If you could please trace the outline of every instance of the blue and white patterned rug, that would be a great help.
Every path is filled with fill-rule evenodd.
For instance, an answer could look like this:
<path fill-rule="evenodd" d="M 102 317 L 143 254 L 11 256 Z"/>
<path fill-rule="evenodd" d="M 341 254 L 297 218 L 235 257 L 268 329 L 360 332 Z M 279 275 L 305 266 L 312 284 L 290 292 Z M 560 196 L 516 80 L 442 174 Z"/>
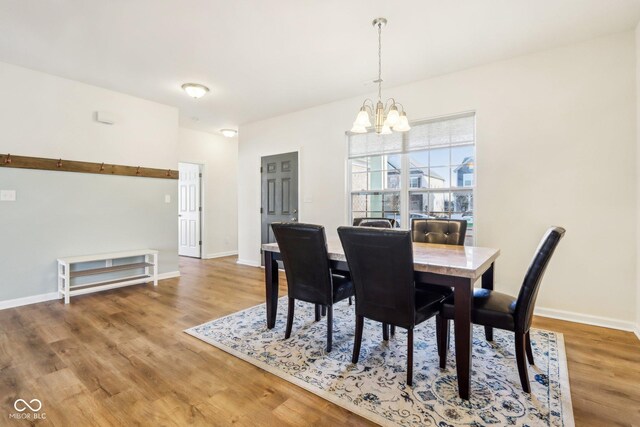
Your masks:
<path fill-rule="evenodd" d="M 530 396 L 522 391 L 516 366 L 512 333 L 495 329 L 493 344 L 485 341 L 483 328 L 474 326 L 472 387 L 470 401 L 458 398 L 453 337 L 445 370 L 440 370 L 435 337 L 435 320 L 431 319 L 418 326 L 414 333 L 414 387 L 406 386 L 406 331 L 398 328 L 395 337 L 384 343 L 380 323 L 366 320 L 359 363 L 351 364 L 355 320 L 354 307 L 343 301 L 334 306 L 333 352 L 326 354 L 326 317 L 315 323 L 313 305 L 297 301 L 292 337 L 284 341 L 287 299 L 280 298 L 275 329 L 267 330 L 264 304 L 188 329 L 187 333 L 368 419 L 382 425 L 417 426 L 459 426 L 509 425 L 520 426 L 574 426 L 564 345 L 562 334 L 533 329 L 531 336 L 536 365 L 529 368 L 532 392 Z"/>

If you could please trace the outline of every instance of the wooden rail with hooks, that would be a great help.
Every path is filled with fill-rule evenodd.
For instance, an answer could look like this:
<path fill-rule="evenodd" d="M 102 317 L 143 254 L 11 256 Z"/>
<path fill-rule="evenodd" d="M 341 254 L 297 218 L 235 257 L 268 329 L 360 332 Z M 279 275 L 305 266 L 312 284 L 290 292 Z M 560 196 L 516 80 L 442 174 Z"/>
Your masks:
<path fill-rule="evenodd" d="M 177 170 L 165 169 L 147 168 L 139 166 L 132 166 L 65 160 L 61 158 L 57 159 L 32 157 L 26 156 L 17 156 L 9 154 L 0 154 L 0 167 L 56 171 L 86 173 L 109 175 L 115 175 L 139 177 L 169 179 L 179 179 L 179 173 Z"/>

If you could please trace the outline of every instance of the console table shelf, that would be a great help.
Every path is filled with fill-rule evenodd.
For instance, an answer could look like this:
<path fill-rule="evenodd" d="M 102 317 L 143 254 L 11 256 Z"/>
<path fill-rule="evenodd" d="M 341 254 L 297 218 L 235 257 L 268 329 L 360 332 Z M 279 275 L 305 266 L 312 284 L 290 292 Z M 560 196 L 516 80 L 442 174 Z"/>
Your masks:
<path fill-rule="evenodd" d="M 157 286 L 158 276 L 158 251 L 150 249 L 92 255 L 58 258 L 58 288 L 59 296 L 65 298 L 65 304 L 69 304 L 71 296 L 86 294 L 131 285 L 152 282 Z M 73 284 L 71 279 L 81 277 L 90 277 L 95 275 L 98 280 L 91 282 Z M 115 278 L 111 277 L 104 277 L 100 280 L 99 276 L 110 273 L 131 271 L 132 273 L 125 276 Z M 80 264 L 103 262 L 105 266 L 76 269 Z M 144 261 L 140 262 L 125 261 L 121 264 L 113 264 L 113 260 L 124 260 L 130 258 L 141 258 L 144 257 Z M 139 271 L 144 269 L 144 275 Z"/>

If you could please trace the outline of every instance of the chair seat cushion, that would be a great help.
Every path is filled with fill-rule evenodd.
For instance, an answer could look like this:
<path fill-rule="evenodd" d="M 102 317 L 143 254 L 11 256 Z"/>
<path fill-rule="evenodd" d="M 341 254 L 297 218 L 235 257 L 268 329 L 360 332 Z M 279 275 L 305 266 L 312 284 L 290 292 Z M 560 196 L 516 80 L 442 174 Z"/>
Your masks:
<path fill-rule="evenodd" d="M 473 306 L 471 315 L 473 324 L 485 325 L 513 331 L 515 327 L 514 319 L 514 315 L 516 303 L 516 298 L 506 294 L 490 290 L 478 288 L 474 289 L 473 300 Z M 446 318 L 450 319 L 454 319 L 454 298 L 452 294 L 446 299 L 442 305 L 441 315 Z"/>
<path fill-rule="evenodd" d="M 354 295 L 354 287 L 351 281 L 346 277 L 339 275 L 332 274 L 333 286 L 333 302 L 337 302 L 352 296 Z"/>
<path fill-rule="evenodd" d="M 424 321 L 438 313 L 445 298 L 444 294 L 437 292 L 433 292 L 428 290 L 416 289 L 415 300 L 416 309 L 415 316 L 415 323 L 416 325 Z"/>

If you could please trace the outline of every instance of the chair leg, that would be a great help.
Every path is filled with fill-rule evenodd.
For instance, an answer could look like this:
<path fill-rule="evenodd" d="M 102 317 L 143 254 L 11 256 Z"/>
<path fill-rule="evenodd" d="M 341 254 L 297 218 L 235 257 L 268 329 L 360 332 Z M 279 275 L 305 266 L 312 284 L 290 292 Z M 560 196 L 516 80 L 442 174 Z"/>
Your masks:
<path fill-rule="evenodd" d="M 413 329 L 408 329 L 407 334 L 407 385 L 412 387 L 413 371 Z"/>
<path fill-rule="evenodd" d="M 535 364 L 533 354 L 530 337 L 530 334 L 528 330 L 525 336 L 526 346 L 526 352 L 528 361 L 530 365 L 534 365 Z"/>
<path fill-rule="evenodd" d="M 290 338 L 292 327 L 294 315 L 295 301 L 295 299 L 289 296 L 288 301 L 288 309 L 287 322 L 285 335 L 285 339 L 286 339 Z"/>
<path fill-rule="evenodd" d="M 439 315 L 436 315 L 437 342 L 437 345 L 440 362 L 440 368 L 445 370 L 446 366 L 447 353 L 449 344 L 449 320 Z"/>
<path fill-rule="evenodd" d="M 358 362 L 361 345 L 362 335 L 363 334 L 364 318 L 363 316 L 356 316 L 355 335 L 353 352 L 352 359 L 352 363 L 356 363 Z"/>
<path fill-rule="evenodd" d="M 322 305 L 321 308 L 321 312 L 322 316 L 326 316 L 327 312 L 327 307 L 324 305 Z"/>
<path fill-rule="evenodd" d="M 386 341 L 390 340 L 389 339 L 389 325 L 386 323 L 382 323 L 383 336 L 383 340 Z"/>
<path fill-rule="evenodd" d="M 493 328 L 488 326 L 487 326 L 484 327 L 485 331 L 485 337 L 487 341 L 493 341 Z"/>
<path fill-rule="evenodd" d="M 320 304 L 315 304 L 315 320 L 316 322 L 321 320 Z"/>
<path fill-rule="evenodd" d="M 396 326 L 394 325 L 390 325 L 390 335 L 393 336 L 395 335 L 396 330 Z"/>
<path fill-rule="evenodd" d="M 348 299 L 348 303 L 351 307 L 352 303 L 352 297 L 349 297 Z"/>
<path fill-rule="evenodd" d="M 332 343 L 333 321 L 333 307 L 334 306 L 330 305 L 327 308 L 327 353 L 331 352 L 332 347 Z"/>
<path fill-rule="evenodd" d="M 528 368 L 525 357 L 525 351 L 526 343 L 525 334 L 516 332 L 515 335 L 515 341 L 516 359 L 518 370 L 519 375 L 523 390 L 527 393 L 531 393 L 528 375 Z"/>

